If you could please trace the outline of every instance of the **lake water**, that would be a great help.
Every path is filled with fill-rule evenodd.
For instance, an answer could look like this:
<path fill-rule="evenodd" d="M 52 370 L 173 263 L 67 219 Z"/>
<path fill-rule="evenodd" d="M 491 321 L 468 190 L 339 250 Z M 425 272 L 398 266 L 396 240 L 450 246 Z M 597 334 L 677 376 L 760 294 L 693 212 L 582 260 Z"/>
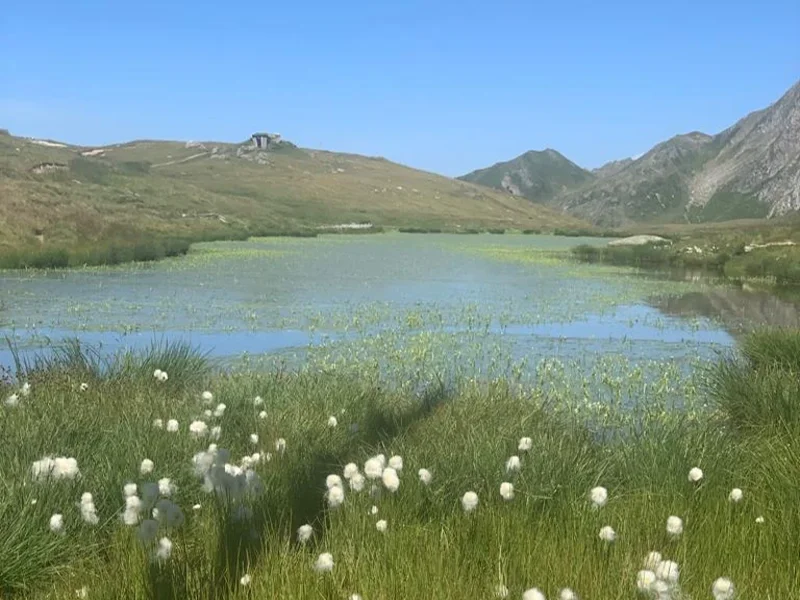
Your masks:
<path fill-rule="evenodd" d="M 518 235 L 434 235 L 393 233 L 376 235 L 333 235 L 310 239 L 270 239 L 197 245 L 187 257 L 152 264 L 53 272 L 0 272 L 0 328 L 23 353 L 39 351 L 72 336 L 109 351 L 146 346 L 159 339 L 185 339 L 217 358 L 280 356 L 282 360 L 301 362 L 323 347 L 330 361 L 344 351 L 385 360 L 401 347 L 415 346 L 424 337 L 437 352 L 455 353 L 485 367 L 487 358 L 476 359 L 477 347 L 493 344 L 515 360 L 535 364 L 551 359 L 587 364 L 616 355 L 633 362 L 684 361 L 713 358 L 730 347 L 739 333 L 761 324 L 797 324 L 797 305 L 766 293 L 720 285 L 704 279 L 675 280 L 644 276 L 632 270 L 572 263 L 563 252 L 579 243 L 605 244 L 607 240 Z M 11 365 L 12 354 L 6 347 L 0 350 L 0 364 Z"/>

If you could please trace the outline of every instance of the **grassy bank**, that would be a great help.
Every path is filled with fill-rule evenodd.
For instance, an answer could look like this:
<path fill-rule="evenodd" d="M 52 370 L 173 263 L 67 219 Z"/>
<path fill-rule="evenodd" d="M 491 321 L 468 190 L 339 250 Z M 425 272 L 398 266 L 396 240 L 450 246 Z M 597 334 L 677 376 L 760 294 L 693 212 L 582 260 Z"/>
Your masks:
<path fill-rule="evenodd" d="M 505 587 L 511 599 L 536 586 L 552 599 L 569 587 L 581 598 L 634 598 L 645 555 L 654 550 L 680 566 L 667 598 L 710 598 L 716 578 L 731 577 L 743 598 L 791 598 L 800 584 L 793 564 L 800 549 L 796 483 L 800 476 L 797 379 L 798 333 L 771 332 L 746 341 L 741 357 L 733 357 L 708 373 L 707 410 L 665 410 L 656 387 L 625 409 L 626 419 L 597 420 L 598 413 L 558 409 L 591 391 L 544 385 L 531 389 L 503 382 L 456 381 L 402 393 L 369 376 L 353 378 L 332 372 L 218 372 L 194 352 L 178 344 L 108 361 L 74 346 L 49 359 L 21 366 L 20 381 L 2 386 L 0 470 L 5 492 L 0 497 L 0 591 L 4 597 L 74 598 L 84 587 L 89 598 L 351 598 L 493 598 Z M 325 491 L 352 461 L 364 475 L 378 454 L 402 457 L 402 467 L 363 484 L 342 482 L 343 502 L 336 506 L 340 491 Z M 50 470 L 32 466 L 47 456 L 74 458 L 79 474 L 64 461 Z M 322 553 L 332 554 L 333 570 L 319 572 L 315 567 Z M 467 513 L 462 503 L 466 492 L 476 492 L 479 504 Z M 297 529 L 308 523 L 314 533 L 305 544 L 297 540 Z M 669 516 L 682 518 L 682 533 L 667 533 Z M 138 501 L 125 500 L 123 487 L 135 482 Z M 615 541 L 604 541 L 598 534 L 605 525 L 614 529 Z M 687 474 L 696 466 L 705 474 L 694 483 Z M 741 501 L 729 500 L 732 488 L 743 489 Z M 520 469 L 506 468 L 511 456 L 519 456 Z M 598 490 L 591 501 L 590 489 L 606 487 L 607 503 Z M 426 484 L 417 473 L 424 467 L 432 476 Z M 666 562 L 658 570 L 665 578 L 673 572 Z M 169 373 L 165 381 L 153 376 L 157 368 Z"/>
<path fill-rule="evenodd" d="M 747 244 L 740 242 L 724 247 L 686 243 L 670 244 L 650 244 L 639 246 L 599 246 L 581 245 L 572 249 L 572 256 L 579 261 L 645 268 L 677 269 L 695 269 L 708 270 L 734 280 L 758 279 L 771 281 L 782 286 L 800 286 L 800 246 L 775 246 L 746 248 Z"/>

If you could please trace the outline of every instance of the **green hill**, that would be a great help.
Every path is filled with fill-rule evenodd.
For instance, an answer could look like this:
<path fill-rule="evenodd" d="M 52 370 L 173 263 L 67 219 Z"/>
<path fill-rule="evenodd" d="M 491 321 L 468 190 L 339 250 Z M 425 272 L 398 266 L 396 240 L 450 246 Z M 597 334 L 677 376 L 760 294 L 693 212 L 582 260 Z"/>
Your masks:
<path fill-rule="evenodd" d="M 523 196 L 536 202 L 547 202 L 567 190 L 576 188 L 594 179 L 594 175 L 575 164 L 555 150 L 547 149 L 543 151 L 529 151 L 509 161 L 498 163 L 490 167 L 472 172 L 458 179 L 506 191 L 515 196 Z"/>
<path fill-rule="evenodd" d="M 303 149 L 283 141 L 261 150 L 249 140 L 244 143 L 139 141 L 98 148 L 90 148 L 16 137 L 0 131 L 0 225 L 5 233 L 0 240 L 0 253 L 41 248 L 90 248 L 105 244 L 147 243 L 156 238 L 206 239 L 219 238 L 231 239 L 270 232 L 312 231 L 322 226 L 368 222 L 377 227 L 412 227 L 454 230 L 474 228 L 511 228 L 551 230 L 558 227 L 586 227 L 579 219 L 501 192 L 402 166 L 381 158 Z"/>

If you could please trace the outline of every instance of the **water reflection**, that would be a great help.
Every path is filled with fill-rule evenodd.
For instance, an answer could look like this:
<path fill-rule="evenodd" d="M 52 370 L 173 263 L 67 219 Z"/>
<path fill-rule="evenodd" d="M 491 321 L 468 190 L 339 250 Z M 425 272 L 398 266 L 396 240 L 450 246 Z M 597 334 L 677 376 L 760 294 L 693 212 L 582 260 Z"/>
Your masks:
<path fill-rule="evenodd" d="M 676 296 L 655 298 L 650 301 L 654 306 L 666 314 L 681 317 L 704 317 L 718 321 L 733 335 L 740 335 L 761 327 L 775 327 L 796 328 L 800 327 L 800 293 L 770 290 L 757 289 L 745 284 L 740 287 L 722 287 Z"/>

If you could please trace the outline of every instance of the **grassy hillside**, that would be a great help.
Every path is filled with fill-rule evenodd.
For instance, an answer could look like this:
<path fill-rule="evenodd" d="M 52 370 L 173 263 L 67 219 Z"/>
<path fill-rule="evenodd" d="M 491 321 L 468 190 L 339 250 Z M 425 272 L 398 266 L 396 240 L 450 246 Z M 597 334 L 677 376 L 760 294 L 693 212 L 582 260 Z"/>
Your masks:
<path fill-rule="evenodd" d="M 491 228 L 550 229 L 586 225 L 575 218 L 509 195 L 395 164 L 384 159 L 301 149 L 285 143 L 268 152 L 255 151 L 250 144 L 240 144 L 139 141 L 96 149 L 49 145 L 0 132 L 0 225 L 4 230 L 0 252 L 47 248 L 77 249 L 111 243 L 149 243 L 154 237 L 187 239 L 236 238 L 257 232 L 311 230 L 319 226 L 355 222 L 370 222 L 377 226 L 418 226 L 457 230 L 461 228 Z"/>
<path fill-rule="evenodd" d="M 490 167 L 472 172 L 458 179 L 498 189 L 502 189 L 514 195 L 523 196 L 537 202 L 544 202 L 567 190 L 576 188 L 594 179 L 594 175 L 578 166 L 556 151 L 551 149 L 540 151 L 530 151 L 509 161 L 498 163 Z"/>

